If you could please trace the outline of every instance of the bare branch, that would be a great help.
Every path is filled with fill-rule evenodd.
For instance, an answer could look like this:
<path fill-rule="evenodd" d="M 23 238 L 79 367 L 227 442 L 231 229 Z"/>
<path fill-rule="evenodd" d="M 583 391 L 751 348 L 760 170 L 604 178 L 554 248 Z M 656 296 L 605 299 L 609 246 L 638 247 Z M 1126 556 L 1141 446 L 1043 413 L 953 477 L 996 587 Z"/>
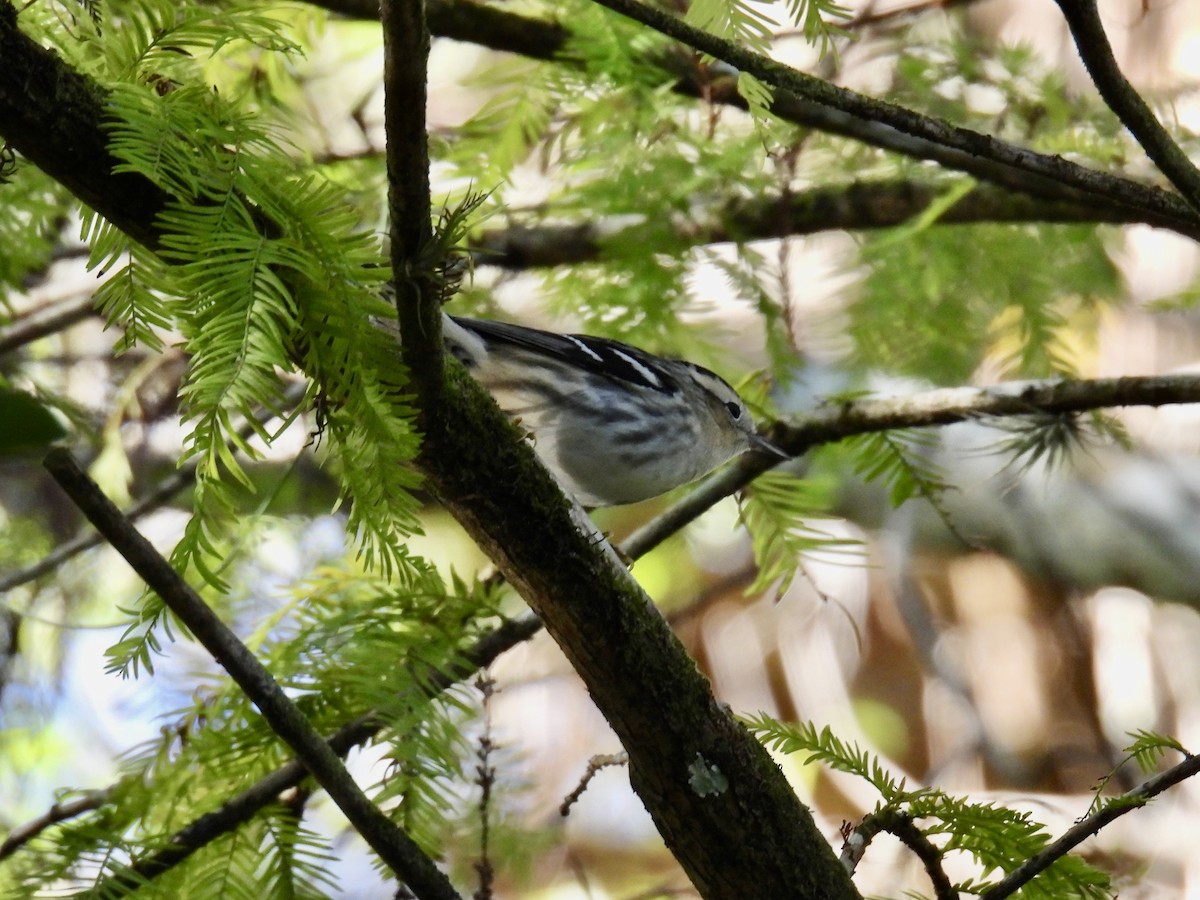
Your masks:
<path fill-rule="evenodd" d="M 90 479 L 66 450 L 54 449 L 45 457 L 45 466 L 78 507 L 227 672 L 259 710 L 269 725 L 291 748 L 380 858 L 423 900 L 457 900 L 458 894 L 432 860 L 361 791 L 336 754 L 278 685 L 269 672 Z"/>
<path fill-rule="evenodd" d="M 35 310 L 15 321 L 0 334 L 0 356 L 11 352 L 38 339 L 65 329 L 95 314 L 93 296 L 89 293 L 78 296 L 70 297 Z"/>
<path fill-rule="evenodd" d="M 920 215 L 945 192 L 955 189 L 956 182 L 924 183 L 899 178 L 819 187 L 779 197 L 740 200 L 724 209 L 694 215 L 676 225 L 675 232 L 681 242 L 694 245 L 788 237 L 837 230 L 857 231 L 893 227 Z M 515 270 L 604 260 L 606 247 L 637 240 L 639 224 L 610 228 L 601 223 L 522 225 L 484 231 L 472 245 L 475 264 Z M 1138 213 L 1088 198 L 1078 201 L 1043 199 L 983 184 L 970 190 L 940 214 L 938 224 L 965 224 L 991 222 L 1104 223 L 1123 224 L 1147 219 Z"/>
<path fill-rule="evenodd" d="M 816 104 L 831 114 L 831 126 L 840 114 L 870 123 L 876 131 L 890 130 L 924 142 L 948 153 L 928 154 L 915 146 L 899 152 L 940 162 L 947 167 L 963 171 L 996 182 L 995 163 L 1049 186 L 1068 187 L 1087 194 L 1097 194 L 1117 203 L 1177 222 L 1182 233 L 1197 234 L 1200 223 L 1195 211 L 1177 195 L 1084 167 L 1057 156 L 1049 156 L 885 102 L 873 99 L 806 74 L 689 25 L 674 15 L 633 0 L 594 0 L 602 5 L 755 77 L 783 93 L 772 107 L 772 111 L 790 96 L 804 103 Z M 883 146 L 880 140 L 867 141 Z"/>
<path fill-rule="evenodd" d="M 62 802 L 56 802 L 43 814 L 11 830 L 0 846 L 0 860 L 5 859 L 53 825 L 66 821 L 88 812 L 101 808 L 112 796 L 115 786 L 100 790 L 87 792 L 76 798 Z"/>
<path fill-rule="evenodd" d="M 1121 72 L 1100 18 L 1096 0 L 1057 0 L 1069 27 L 1081 58 L 1099 92 L 1107 104 L 1138 141 L 1151 159 L 1195 209 L 1200 210 L 1200 172 L 1160 123 L 1148 105 Z"/>
<path fill-rule="evenodd" d="M 772 439 L 792 454 L 802 453 L 811 446 L 869 432 L 947 424 L 980 417 L 1019 416 L 1034 413 L 1068 413 L 1123 406 L 1159 406 L 1200 402 L 1200 376 L 1193 374 L 1164 375 L 1072 380 L 1055 379 L 1008 382 L 992 386 L 938 389 L 912 395 L 889 398 L 868 397 L 846 401 L 830 400 L 794 425 L 785 425 L 772 432 Z"/>
<path fill-rule="evenodd" d="M 1184 761 L 1172 768 L 1148 780 L 1140 786 L 1112 800 L 1096 813 L 1081 820 L 1045 849 L 1031 857 L 1016 869 L 981 895 L 980 900 L 1001 900 L 1011 896 L 1035 877 L 1088 838 L 1096 834 L 1105 826 L 1126 813 L 1146 805 L 1152 798 L 1200 772 L 1200 756 L 1188 755 Z"/>
<path fill-rule="evenodd" d="M 580 799 L 592 780 L 602 769 L 613 766 L 623 766 L 628 765 L 628 754 L 622 752 L 614 754 L 600 754 L 592 757 L 578 783 L 572 791 L 566 795 L 559 808 L 560 815 L 566 818 L 569 814 L 571 807 Z"/>
<path fill-rule="evenodd" d="M 1073 413 L 1118 406 L 1153 406 L 1200 403 L 1200 375 L 1169 375 L 1085 380 L 1051 380 L 1012 382 L 985 388 L 966 387 L 934 390 L 912 395 L 887 398 L 868 397 L 844 401 L 828 400 L 818 409 L 791 422 L 779 422 L 770 430 L 770 440 L 796 458 L 814 447 L 862 434 L 905 428 L 937 426 L 983 417 L 1018 416 L 1034 413 Z M 778 458 L 749 453 L 708 478 L 676 505 L 628 537 L 621 550 L 632 557 L 640 556 L 695 519 L 721 499 L 747 486 L 761 473 L 781 463 Z"/>

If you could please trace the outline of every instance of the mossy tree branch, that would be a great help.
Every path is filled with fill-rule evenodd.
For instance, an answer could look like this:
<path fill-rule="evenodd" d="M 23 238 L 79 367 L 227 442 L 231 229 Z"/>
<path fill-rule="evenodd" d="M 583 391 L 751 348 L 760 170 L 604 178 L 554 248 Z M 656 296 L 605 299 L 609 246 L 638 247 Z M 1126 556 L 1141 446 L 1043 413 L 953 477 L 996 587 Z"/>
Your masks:
<path fill-rule="evenodd" d="M 160 234 L 154 222 L 173 198 L 149 180 L 135 173 L 113 173 L 120 161 L 110 152 L 105 128 L 105 94 L 95 82 L 66 65 L 56 54 L 35 44 L 19 30 L 16 9 L 8 0 L 0 3 L 0 119 L 0 134 L 14 149 L 70 191 L 79 200 L 121 228 L 123 232 L 147 248 L 157 249 Z"/>
<path fill-rule="evenodd" d="M 423 0 L 383 0 L 381 7 L 384 44 L 384 101 L 391 257 L 401 340 L 401 355 L 418 399 L 418 428 L 423 431 L 430 417 L 440 413 L 443 377 L 440 297 L 434 270 L 439 260 L 429 258 L 432 244 L 428 138 L 426 133 L 427 69 L 430 41 Z"/>
<path fill-rule="evenodd" d="M 793 237 L 838 230 L 863 231 L 895 227 L 922 215 L 945 191 L 956 189 L 953 182 L 941 185 L 898 178 L 818 187 L 794 192 L 785 197 L 759 197 L 739 201 L 707 214 L 700 212 L 677 224 L 674 232 L 681 244 L 692 246 Z M 608 228 L 602 223 L 521 225 L 483 231 L 471 244 L 475 264 L 515 270 L 590 262 L 605 259 L 608 247 L 619 247 L 638 240 L 639 224 Z M 1146 220 L 1140 213 L 1090 199 L 1077 201 L 1041 199 L 988 185 L 977 185 L 938 215 L 939 225 L 1030 222 L 1123 224 Z"/>

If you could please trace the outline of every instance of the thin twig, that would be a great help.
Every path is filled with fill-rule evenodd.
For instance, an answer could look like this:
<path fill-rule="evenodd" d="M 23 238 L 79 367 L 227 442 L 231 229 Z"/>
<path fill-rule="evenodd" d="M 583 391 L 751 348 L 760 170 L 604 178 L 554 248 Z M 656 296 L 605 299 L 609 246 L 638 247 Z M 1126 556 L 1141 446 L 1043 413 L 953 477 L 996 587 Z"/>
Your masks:
<path fill-rule="evenodd" d="M 0 578 L 0 595 L 6 592 L 56 570 L 61 564 L 81 553 L 100 545 L 104 542 L 104 537 L 93 531 L 78 536 L 54 548 L 50 553 L 30 566 Z M 123 514 L 131 521 L 135 521 L 163 506 L 195 481 L 196 463 L 189 463 L 186 467 L 161 480 L 148 494 L 129 507 Z"/>
<path fill-rule="evenodd" d="M 89 791 L 76 798 L 62 802 L 56 802 L 43 814 L 11 830 L 0 845 L 0 860 L 5 859 L 53 825 L 69 820 L 83 814 L 100 808 L 109 800 L 115 789 L 115 785 L 102 790 Z"/>
<path fill-rule="evenodd" d="M 589 761 L 585 771 L 576 787 L 565 797 L 559 808 L 560 815 L 564 817 L 568 816 L 571 808 L 580 798 L 586 790 L 592 780 L 602 769 L 613 766 L 627 766 L 629 761 L 627 753 L 622 752 L 614 754 L 601 754 L 593 756 Z"/>
<path fill-rule="evenodd" d="M 893 808 L 889 808 L 869 815 L 855 828 L 850 829 L 848 824 L 843 827 L 844 843 L 840 858 L 847 871 L 852 874 L 874 838 L 881 832 L 891 833 L 909 848 L 921 861 L 930 879 L 938 900 L 957 900 L 958 896 L 942 866 L 942 853 L 916 826 L 908 813 Z"/>
<path fill-rule="evenodd" d="M 458 894 L 436 864 L 364 794 L 345 768 L 337 754 L 287 696 L 269 672 L 95 484 L 65 449 L 54 449 L 45 457 L 44 465 L 76 505 L 228 673 L 258 709 L 272 729 L 286 742 L 377 854 L 423 900 L 458 900 Z"/>
<path fill-rule="evenodd" d="M 1042 851 L 1034 855 L 981 895 L 980 900 L 1001 900 L 1011 896 L 1035 877 L 1088 838 L 1096 834 L 1105 826 L 1126 813 L 1143 806 L 1160 793 L 1200 772 L 1200 756 L 1188 755 L 1184 761 L 1172 768 L 1148 780 L 1140 786 L 1110 801 L 1104 808 L 1080 821 Z"/>
<path fill-rule="evenodd" d="M 495 869 L 492 862 L 490 841 L 491 835 L 493 790 L 496 782 L 496 767 L 492 758 L 497 747 L 493 734 L 491 712 L 491 700 L 496 692 L 496 683 L 486 671 L 481 671 L 476 680 L 476 685 L 482 696 L 483 733 L 480 735 L 476 752 L 476 782 L 480 788 L 479 810 L 480 844 L 479 856 L 473 866 L 479 877 L 479 885 L 472 900 L 493 900 L 495 885 Z"/>
<path fill-rule="evenodd" d="M 1096 0 L 1057 0 L 1076 44 L 1080 57 L 1105 102 L 1132 134 L 1150 158 L 1195 209 L 1200 210 L 1200 171 L 1160 123 L 1149 106 L 1123 75 L 1117 63 L 1099 14 Z"/>

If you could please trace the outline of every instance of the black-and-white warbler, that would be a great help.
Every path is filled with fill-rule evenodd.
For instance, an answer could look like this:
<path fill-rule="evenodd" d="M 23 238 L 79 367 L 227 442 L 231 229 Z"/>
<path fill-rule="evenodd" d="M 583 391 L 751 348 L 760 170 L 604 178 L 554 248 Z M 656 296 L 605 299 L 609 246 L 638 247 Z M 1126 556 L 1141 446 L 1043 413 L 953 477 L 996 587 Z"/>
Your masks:
<path fill-rule="evenodd" d="M 500 407 L 533 435 L 534 448 L 543 463 L 585 507 L 627 504 L 652 497 L 702 476 L 733 457 L 752 449 L 785 456 L 758 433 L 743 401 L 729 384 L 708 369 L 682 360 L 662 358 L 617 341 L 589 336 L 554 333 L 500 322 L 444 316 L 443 324 L 446 347 L 494 397 Z"/>

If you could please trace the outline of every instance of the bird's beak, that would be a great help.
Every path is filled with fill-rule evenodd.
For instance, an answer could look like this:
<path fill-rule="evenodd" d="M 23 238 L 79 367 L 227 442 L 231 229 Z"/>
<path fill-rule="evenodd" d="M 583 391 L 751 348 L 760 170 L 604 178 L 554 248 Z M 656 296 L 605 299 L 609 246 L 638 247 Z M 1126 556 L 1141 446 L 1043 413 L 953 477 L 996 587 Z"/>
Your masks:
<path fill-rule="evenodd" d="M 750 436 L 751 449 L 752 449 L 764 454 L 782 459 L 788 459 L 792 456 L 759 434 L 755 433 Z"/>

